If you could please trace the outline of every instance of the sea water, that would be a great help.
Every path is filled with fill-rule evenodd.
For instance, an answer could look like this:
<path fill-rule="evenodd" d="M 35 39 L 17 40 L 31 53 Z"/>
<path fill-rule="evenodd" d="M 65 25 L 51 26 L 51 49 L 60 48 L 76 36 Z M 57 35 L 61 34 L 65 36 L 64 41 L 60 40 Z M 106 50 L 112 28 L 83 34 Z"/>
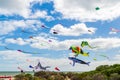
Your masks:
<path fill-rule="evenodd" d="M 0 71 L 0 76 L 14 76 L 22 73 L 19 71 Z M 31 71 L 27 71 L 24 73 L 27 73 L 32 75 L 35 74 Z"/>

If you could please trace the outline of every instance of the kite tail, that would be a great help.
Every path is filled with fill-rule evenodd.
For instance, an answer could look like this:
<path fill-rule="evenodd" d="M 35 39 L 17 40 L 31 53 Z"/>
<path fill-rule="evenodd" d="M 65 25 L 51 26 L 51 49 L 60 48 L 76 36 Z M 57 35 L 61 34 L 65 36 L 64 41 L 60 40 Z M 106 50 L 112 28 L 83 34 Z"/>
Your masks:
<path fill-rule="evenodd" d="M 90 63 L 91 62 L 87 62 L 88 67 Z"/>
<path fill-rule="evenodd" d="M 50 66 L 46 66 L 45 68 L 50 68 Z"/>
<path fill-rule="evenodd" d="M 97 46 L 95 47 L 93 47 L 89 45 L 87 46 L 92 49 L 97 48 Z"/>
<path fill-rule="evenodd" d="M 92 49 L 95 48 L 89 45 L 87 46 Z"/>
<path fill-rule="evenodd" d="M 120 30 L 117 31 L 120 32 Z"/>

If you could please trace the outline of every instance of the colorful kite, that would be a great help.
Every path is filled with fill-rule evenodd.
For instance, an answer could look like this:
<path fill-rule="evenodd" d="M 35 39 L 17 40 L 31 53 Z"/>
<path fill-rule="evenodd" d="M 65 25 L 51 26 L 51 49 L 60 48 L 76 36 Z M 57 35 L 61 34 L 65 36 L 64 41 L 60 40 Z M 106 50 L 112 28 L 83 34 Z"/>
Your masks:
<path fill-rule="evenodd" d="M 52 42 L 52 40 L 47 40 L 50 42 Z"/>
<path fill-rule="evenodd" d="M 43 25 L 40 26 L 44 28 L 50 28 Z"/>
<path fill-rule="evenodd" d="M 33 66 L 29 65 L 29 68 L 35 68 Z"/>
<path fill-rule="evenodd" d="M 53 34 L 58 34 L 58 31 L 54 29 L 53 30 Z"/>
<path fill-rule="evenodd" d="M 111 28 L 113 27 L 110 28 L 112 32 L 120 32 L 120 30 L 119 30 L 115 28 Z"/>
<path fill-rule="evenodd" d="M 90 46 L 88 42 L 86 41 L 82 41 L 81 46 L 82 47 L 88 46 L 88 47 L 92 49 L 97 47 L 94 47 Z"/>
<path fill-rule="evenodd" d="M 98 7 L 96 7 L 95 10 L 100 10 L 100 8 Z"/>
<path fill-rule="evenodd" d="M 58 71 L 59 71 L 61 70 L 57 67 L 53 68 Z"/>
<path fill-rule="evenodd" d="M 88 32 L 93 32 L 90 30 L 88 30 Z"/>
<path fill-rule="evenodd" d="M 7 47 L 5 47 L 5 49 L 10 50 L 15 50 L 19 52 L 32 54 L 42 54 L 38 52 L 29 52 L 18 49 L 19 50 L 13 49 L 11 49 Z"/>
<path fill-rule="evenodd" d="M 51 67 L 49 66 L 47 66 L 43 67 L 39 61 L 36 67 L 35 65 L 36 69 L 39 69 L 37 68 L 44 70 L 48 70 L 46 69 Z"/>
<path fill-rule="evenodd" d="M 86 62 L 81 60 L 74 57 L 68 57 L 68 59 L 73 61 L 73 66 L 75 66 L 75 63 L 85 64 L 89 66 L 90 62 Z"/>
<path fill-rule="evenodd" d="M 84 56 L 89 56 L 89 53 L 83 52 L 83 51 L 80 47 L 76 46 L 72 46 L 68 49 L 71 50 L 72 50 L 73 54 L 74 52 L 76 57 L 77 56 L 80 54 L 82 54 Z"/>
<path fill-rule="evenodd" d="M 18 67 L 17 68 L 22 72 L 20 73 L 24 73 L 24 70 L 22 68 Z"/>
<path fill-rule="evenodd" d="M 94 57 L 93 60 L 97 61 L 96 57 L 95 59 Z"/>
<path fill-rule="evenodd" d="M 53 34 L 58 34 L 58 32 L 54 31 Z"/>

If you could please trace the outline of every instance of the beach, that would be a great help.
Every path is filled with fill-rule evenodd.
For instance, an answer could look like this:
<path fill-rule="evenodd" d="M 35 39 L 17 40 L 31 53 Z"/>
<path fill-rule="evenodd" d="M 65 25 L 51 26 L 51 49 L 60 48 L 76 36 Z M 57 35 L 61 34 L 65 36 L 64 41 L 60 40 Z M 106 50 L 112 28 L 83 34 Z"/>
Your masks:
<path fill-rule="evenodd" d="M 12 80 L 14 80 L 14 76 L 22 73 L 19 71 L 1 71 L 0 73 L 0 77 L 11 77 L 11 79 Z M 29 71 L 24 72 L 27 73 L 34 75 L 33 74 L 33 72 Z M 10 78 L 0 78 L 0 79 L 9 80 L 10 80 Z"/>

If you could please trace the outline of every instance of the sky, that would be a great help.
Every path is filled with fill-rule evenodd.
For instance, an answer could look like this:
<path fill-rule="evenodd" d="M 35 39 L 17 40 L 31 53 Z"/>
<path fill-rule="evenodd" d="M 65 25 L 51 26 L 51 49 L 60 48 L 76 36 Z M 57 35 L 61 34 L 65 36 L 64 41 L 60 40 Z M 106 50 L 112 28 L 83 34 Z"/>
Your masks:
<path fill-rule="evenodd" d="M 94 70 L 97 66 L 102 65 L 106 65 L 119 64 L 120 62 L 120 6 L 120 0 L 23 0 L 25 1 L 19 0 L 0 0 L 0 62 L 0 71 L 19 71 L 18 67 L 19 67 L 26 71 L 31 71 L 33 70 L 29 68 L 29 64 L 35 66 L 39 60 L 42 64 L 44 66 L 48 65 L 51 66 L 50 71 L 55 71 L 54 68 L 57 67 L 62 71 L 87 71 Z M 82 47 L 80 45 L 82 41 L 88 41 L 90 45 L 94 47 L 97 46 L 97 48 L 91 49 L 87 46 L 82 48 L 85 52 L 89 52 L 89 57 L 87 57 L 80 55 L 77 58 L 82 60 L 86 62 L 91 62 L 89 66 L 81 64 L 77 64 L 73 67 L 70 63 L 71 62 L 68 58 L 69 56 L 74 55 L 70 49 L 69 51 L 70 46 L 78 46 Z M 99 55 L 104 55 L 110 58 L 109 59 L 109 60 L 105 57 Z M 58 34 L 52 34 L 55 30 Z M 95 62 L 94 58 L 98 59 Z M 21 50 L 25 52 L 22 52 L 17 50 Z M 95 8 L 99 8 L 98 10 Z"/>

